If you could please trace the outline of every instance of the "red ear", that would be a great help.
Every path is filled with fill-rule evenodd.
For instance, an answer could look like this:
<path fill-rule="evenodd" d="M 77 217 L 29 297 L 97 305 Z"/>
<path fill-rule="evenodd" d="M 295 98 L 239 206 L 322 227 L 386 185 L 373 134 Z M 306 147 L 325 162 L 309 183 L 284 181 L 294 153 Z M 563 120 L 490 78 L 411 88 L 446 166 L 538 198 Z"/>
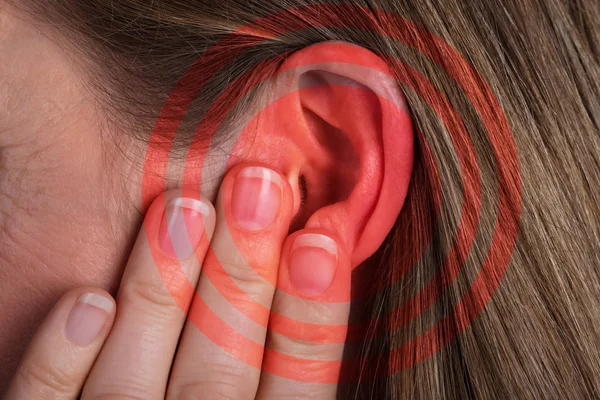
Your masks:
<path fill-rule="evenodd" d="M 250 154 L 246 151 L 246 156 L 274 167 L 287 174 L 296 193 L 295 208 L 298 212 L 296 224 L 304 224 L 308 228 L 323 228 L 335 235 L 340 243 L 344 244 L 355 267 L 377 250 L 392 227 L 404 202 L 412 172 L 413 156 L 413 130 L 406 100 L 396 81 L 382 59 L 366 49 L 342 42 L 327 42 L 308 47 L 293 54 L 282 64 L 274 81 L 271 103 L 260 114 L 248 128 L 254 132 Z M 306 197 L 302 208 L 299 201 L 305 185 Z"/>

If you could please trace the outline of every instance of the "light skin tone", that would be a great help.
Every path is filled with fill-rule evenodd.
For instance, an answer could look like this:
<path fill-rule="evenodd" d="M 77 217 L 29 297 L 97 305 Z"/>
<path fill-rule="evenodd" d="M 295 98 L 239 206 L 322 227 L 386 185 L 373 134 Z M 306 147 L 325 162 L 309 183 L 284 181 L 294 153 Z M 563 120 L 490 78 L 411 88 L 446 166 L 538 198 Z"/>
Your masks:
<path fill-rule="evenodd" d="M 148 399 L 193 397 L 202 398 L 255 398 L 269 398 L 291 394 L 326 399 L 335 398 L 335 384 L 295 380 L 279 376 L 294 373 L 292 365 L 280 366 L 276 354 L 301 355 L 306 358 L 341 359 L 342 344 L 318 345 L 303 344 L 280 335 L 268 336 L 265 327 L 248 323 L 242 329 L 261 346 L 266 346 L 270 351 L 253 354 L 248 350 L 249 362 L 272 364 L 271 373 L 265 373 L 235 357 L 232 351 L 221 348 L 231 344 L 227 341 L 214 342 L 209 331 L 195 321 L 209 317 L 199 304 L 211 305 L 221 320 L 240 326 L 239 311 L 225 304 L 218 290 L 220 280 L 208 278 L 223 265 L 246 293 L 254 293 L 276 313 L 299 307 L 299 298 L 317 302 L 332 290 L 345 291 L 349 289 L 350 261 L 344 249 L 322 230 L 301 230 L 288 237 L 289 224 L 292 216 L 293 194 L 288 182 L 275 171 L 259 166 L 241 164 L 230 170 L 223 182 L 216 211 L 208 200 L 189 197 L 175 189 L 158 198 L 150 208 L 127 265 L 115 303 L 110 294 L 97 288 L 78 288 L 63 296 L 36 334 L 20 365 L 8 391 L 8 398 L 23 399 L 49 398 L 75 399 L 82 390 L 82 398 L 117 398 L 126 396 Z M 247 259 L 235 257 L 235 246 L 228 238 L 242 235 L 248 244 L 261 249 L 252 263 L 266 271 L 286 268 L 288 274 L 279 274 L 279 287 L 296 287 L 288 293 L 276 293 L 274 287 L 263 281 L 246 279 Z M 196 299 L 176 273 L 166 273 L 169 283 L 165 283 L 157 265 L 174 259 L 191 286 L 197 286 Z M 343 321 L 349 310 L 349 303 L 335 306 L 335 313 L 321 313 L 318 323 L 329 324 Z M 249 209 L 246 202 L 257 192 L 263 196 L 256 199 L 269 206 Z M 259 305 L 245 305 L 251 315 L 260 315 Z M 319 373 L 335 380 L 336 370 L 321 369 Z M 191 303 L 190 318 L 186 320 L 187 308 L 177 305 Z M 317 274 L 305 275 L 304 271 L 317 266 Z M 310 311 L 308 304 L 303 304 L 299 313 Z M 335 363 L 327 363 L 331 367 L 340 367 Z M 199 260 L 203 260 L 201 276 Z"/>
<path fill-rule="evenodd" d="M 259 123 L 250 123 L 231 150 L 240 149 L 235 162 L 213 158 L 206 162 L 222 165 L 223 181 L 207 180 L 200 185 L 203 196 L 186 190 L 156 191 L 154 204 L 140 215 L 141 171 L 134 166 L 143 163 L 144 146 L 123 136 L 121 146 L 139 158 L 133 162 L 118 155 L 101 128 L 104 116 L 86 85 L 86 71 L 79 70 L 65 39 L 45 26 L 37 26 L 15 10 L 0 10 L 0 52 L 10 61 L 0 64 L 0 213 L 2 239 L 0 243 L 0 299 L 3 304 L 0 325 L 1 387 L 15 399 L 76 398 L 83 387 L 83 399 L 106 395 L 126 395 L 149 399 L 179 396 L 183 392 L 215 398 L 220 395 L 231 398 L 315 395 L 325 399 L 335 397 L 335 384 L 322 377 L 335 378 L 339 365 L 323 361 L 340 360 L 344 343 L 334 340 L 303 343 L 282 333 L 291 326 L 277 315 L 320 325 L 344 325 L 348 315 L 351 270 L 378 249 L 402 207 L 412 169 L 412 131 L 404 98 L 396 83 L 368 70 L 386 70 L 382 59 L 353 45 L 323 44 L 297 51 L 280 69 L 292 72 L 278 81 L 289 96 L 266 110 Z M 291 379 L 298 376 L 278 354 L 314 359 L 315 377 Z M 167 260 L 179 260 L 186 273 L 187 285 L 177 285 L 177 275 L 166 283 L 162 268 Z M 207 320 L 208 309 L 236 333 L 220 337 L 197 321 Z M 400 104 L 401 113 L 379 101 L 374 93 L 382 90 Z M 300 205 L 299 174 L 306 177 L 309 197 Z M 360 69 L 340 69 L 338 60 L 360 64 Z M 176 210 L 181 208 L 191 224 L 182 228 Z M 336 77 L 356 83 L 350 95 Z M 162 220 L 174 220 L 165 243 Z M 234 286 L 218 278 L 221 265 Z M 324 123 L 313 124 L 305 110 L 319 116 Z M 338 134 L 335 147 L 321 138 Z M 262 351 L 254 352 L 243 339 L 256 343 Z M 175 169 L 170 182 L 182 181 Z M 255 301 L 248 303 L 235 287 Z M 307 89 L 315 79 L 322 84 Z M 322 65 L 311 71 L 315 59 Z M 257 139 L 245 146 L 247 136 Z M 265 197 L 271 189 L 280 194 Z"/>

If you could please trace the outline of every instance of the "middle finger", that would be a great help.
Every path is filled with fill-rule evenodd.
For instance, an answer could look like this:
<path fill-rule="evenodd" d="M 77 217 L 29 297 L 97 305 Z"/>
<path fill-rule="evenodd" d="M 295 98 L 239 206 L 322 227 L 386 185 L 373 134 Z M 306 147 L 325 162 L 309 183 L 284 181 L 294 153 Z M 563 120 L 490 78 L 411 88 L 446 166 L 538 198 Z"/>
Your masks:
<path fill-rule="evenodd" d="M 221 398 L 254 399 L 259 381 L 270 309 L 275 289 L 281 249 L 288 232 L 293 208 L 293 193 L 287 180 L 275 171 L 263 167 L 239 165 L 233 168 L 223 180 L 216 206 L 217 223 L 209 251 L 206 257 L 194 300 L 191 307 L 173 368 L 167 398 Z"/>

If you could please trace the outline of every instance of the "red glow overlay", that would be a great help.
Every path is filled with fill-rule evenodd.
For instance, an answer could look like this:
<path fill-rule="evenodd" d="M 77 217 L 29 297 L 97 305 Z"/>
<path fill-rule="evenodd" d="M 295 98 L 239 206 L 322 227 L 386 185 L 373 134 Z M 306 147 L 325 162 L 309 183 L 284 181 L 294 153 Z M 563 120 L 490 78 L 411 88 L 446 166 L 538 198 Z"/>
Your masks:
<path fill-rule="evenodd" d="M 445 70 L 462 90 L 473 106 L 488 134 L 490 144 L 495 156 L 499 190 L 498 195 L 496 225 L 488 253 L 478 275 L 462 298 L 446 316 L 431 328 L 387 354 L 382 354 L 367 360 L 353 360 L 367 366 L 386 363 L 385 373 L 391 374 L 410 367 L 434 355 L 468 327 L 484 308 L 496 290 L 509 264 L 517 237 L 521 210 L 521 181 L 516 148 L 508 122 L 501 107 L 482 77 L 453 47 L 415 23 L 393 14 L 351 5 L 336 4 L 306 6 L 269 15 L 242 27 L 207 50 L 183 76 L 170 95 L 157 119 L 147 150 L 144 169 L 142 197 L 144 211 L 165 188 L 165 178 L 173 140 L 186 111 L 197 94 L 190 87 L 202 88 L 220 69 L 243 51 L 275 36 L 313 27 L 365 29 L 355 24 L 357 19 L 343 16 L 356 15 L 374 18 L 372 34 L 395 40 L 418 51 Z M 258 314 L 245 313 L 247 317 L 266 327 L 270 319 L 277 319 L 278 333 L 303 341 L 341 343 L 347 340 L 358 340 L 368 331 L 373 335 L 383 335 L 419 317 L 419 311 L 432 305 L 455 280 L 474 242 L 481 213 L 481 178 L 474 147 L 460 116 L 452 107 L 449 100 L 424 76 L 411 66 L 388 55 L 383 55 L 390 70 L 382 70 L 378 65 L 356 64 L 356 68 L 371 68 L 388 75 L 420 96 L 438 116 L 450 136 L 459 162 L 465 195 L 461 207 L 461 217 L 456 238 L 439 271 L 415 296 L 381 320 L 334 326 L 312 325 L 280 315 L 274 315 L 264 306 Z M 213 312 L 188 281 L 187 293 L 194 293 L 192 311 L 187 316 L 202 333 L 223 349 L 243 361 L 274 375 L 311 382 L 332 383 L 357 380 L 358 376 L 320 373 L 340 369 L 343 360 L 327 361 L 300 359 L 265 348 L 236 331 Z M 198 197 L 202 167 L 206 154 L 206 143 L 192 141 L 184 175 L 184 187 Z M 244 312 L 243 302 L 251 301 L 225 272 L 208 277 L 233 306 Z M 220 105 L 225 101 L 232 106 L 246 93 L 262 82 L 243 75 L 235 78 L 215 102 Z M 180 266 L 165 258 L 159 248 L 150 248 L 167 288 L 174 279 L 185 279 Z M 199 129 L 214 135 L 227 113 L 213 105 L 199 125 Z M 229 42 L 242 34 L 256 39 L 247 41 L 235 52 L 224 51 Z M 430 165 L 435 176 L 433 199 L 439 211 L 441 186 L 434 165 Z M 425 249 L 426 245 L 411 252 L 410 265 L 414 265 Z M 361 370 L 360 379 L 373 378 L 380 372 Z M 341 59 L 313 59 L 310 63 L 349 62 Z M 190 302 L 175 298 L 184 312 L 190 310 Z M 383 97 L 380 101 L 392 110 L 397 106 Z M 268 355 L 269 363 L 257 364 L 261 354 Z M 407 118 L 405 110 L 395 110 L 398 119 Z M 267 107 L 278 107 L 277 102 L 286 102 L 283 96 Z M 426 146 L 421 151 L 431 157 L 431 150 Z M 409 270 L 405 269 L 394 276 L 398 279 Z M 298 366 L 304 366 L 304 374 L 298 375 Z M 274 285 L 275 280 L 268 276 L 262 277 Z M 277 62 L 276 55 L 264 65 Z M 348 301 L 354 299 L 336 298 L 331 301 Z M 245 352 L 233 351 L 232 342 L 236 349 L 243 348 Z M 371 293 L 357 293 L 361 298 Z M 290 19 L 290 15 L 302 17 Z"/>

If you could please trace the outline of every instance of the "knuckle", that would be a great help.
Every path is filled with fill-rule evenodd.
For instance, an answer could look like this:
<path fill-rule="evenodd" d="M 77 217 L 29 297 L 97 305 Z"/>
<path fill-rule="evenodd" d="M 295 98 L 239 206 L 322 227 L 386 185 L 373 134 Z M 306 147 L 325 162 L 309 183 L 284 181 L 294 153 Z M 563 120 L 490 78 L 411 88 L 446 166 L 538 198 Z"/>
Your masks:
<path fill-rule="evenodd" d="M 161 316 L 171 315 L 172 313 L 180 311 L 175 298 L 165 286 L 161 284 L 156 284 L 151 282 L 135 281 L 127 284 L 120 294 L 123 301 L 140 309 L 142 312 L 154 314 Z"/>
<path fill-rule="evenodd" d="M 52 391 L 55 395 L 62 394 L 69 394 L 75 391 L 79 384 L 71 374 L 58 368 L 52 366 L 47 363 L 34 361 L 24 366 L 20 370 L 20 375 L 25 387 L 34 388 L 39 388 L 45 391 Z"/>
<path fill-rule="evenodd" d="M 127 394 L 119 393 L 115 393 L 108 392 L 100 394 L 90 397 L 85 397 L 94 400 L 147 400 L 150 398 L 145 395 Z"/>
<path fill-rule="evenodd" d="M 235 380 L 228 380 L 223 377 L 217 380 L 207 380 L 187 383 L 178 387 L 177 391 L 172 392 L 167 396 L 167 400 L 200 400 L 208 398 L 207 393 L 218 394 L 210 398 L 217 398 L 223 400 L 234 400 L 255 399 L 255 393 L 240 382 L 244 382 L 242 377 L 236 375 Z"/>
<path fill-rule="evenodd" d="M 250 261 L 236 250 L 215 249 L 217 250 L 210 255 L 210 262 L 206 263 L 205 268 L 210 268 L 211 275 L 220 281 L 225 281 L 230 279 L 241 287 L 250 287 L 262 285 L 266 283 L 258 271 L 261 267 Z"/>
<path fill-rule="evenodd" d="M 95 396 L 89 399 L 98 400 L 148 400 L 148 397 L 146 397 L 135 395 L 124 394 L 106 393 L 107 394 L 103 394 Z"/>
<path fill-rule="evenodd" d="M 275 291 L 275 285 L 268 282 L 249 266 L 242 266 L 238 264 L 224 264 L 221 273 L 232 281 L 233 285 L 225 283 L 219 289 L 225 292 L 228 298 L 232 298 L 239 302 L 245 299 L 262 299 L 271 298 Z M 249 300 L 252 304 L 255 300 Z M 229 280 L 223 280 L 224 283 Z"/>
<path fill-rule="evenodd" d="M 150 399 L 163 398 L 163 396 L 155 393 L 150 393 L 149 389 L 150 385 L 147 379 L 136 378 L 129 376 L 127 380 L 123 380 L 107 382 L 103 382 L 103 384 L 98 384 L 98 382 L 93 382 L 94 384 L 85 386 L 83 393 L 82 398 L 97 400 L 146 400 Z"/>
<path fill-rule="evenodd" d="M 343 352 L 343 344 L 335 343 L 329 343 L 309 342 L 296 338 L 279 335 L 277 339 L 273 338 L 271 341 L 274 347 L 296 359 L 303 360 L 336 360 L 341 359 Z M 313 366 L 315 370 L 322 368 L 322 373 L 329 372 L 330 365 L 317 362 Z M 298 366 L 302 365 L 300 362 Z M 294 363 L 293 360 L 290 364 Z"/>
<path fill-rule="evenodd" d="M 287 400 L 308 399 L 331 398 L 335 398 L 335 395 L 323 390 L 318 388 L 318 385 L 303 383 L 304 384 L 297 385 L 294 390 L 287 393 L 279 393 L 275 396 L 264 397 L 271 399 L 276 398 L 279 400 Z"/>
<path fill-rule="evenodd" d="M 171 394 L 167 396 L 167 400 L 198 400 L 205 399 L 207 393 L 214 393 L 214 392 L 209 382 L 196 382 L 183 385 L 178 390 L 176 394 Z M 234 397 L 228 395 L 222 392 L 228 390 L 222 390 L 225 388 L 221 388 L 217 390 L 220 394 L 218 398 L 225 400 L 234 399 Z"/>
<path fill-rule="evenodd" d="M 292 336 L 282 334 L 269 330 L 270 339 L 269 339 L 272 346 L 277 349 L 286 349 L 286 352 L 289 352 L 293 351 L 291 355 L 295 357 L 307 355 L 306 348 L 311 346 L 315 347 L 316 343 L 309 342 L 305 340 Z"/>
<path fill-rule="evenodd" d="M 262 277 L 250 266 L 244 263 L 236 262 L 236 260 L 226 260 L 222 263 L 223 267 L 223 273 L 228 275 L 231 279 L 241 287 L 246 287 L 259 286 L 265 283 Z"/>

